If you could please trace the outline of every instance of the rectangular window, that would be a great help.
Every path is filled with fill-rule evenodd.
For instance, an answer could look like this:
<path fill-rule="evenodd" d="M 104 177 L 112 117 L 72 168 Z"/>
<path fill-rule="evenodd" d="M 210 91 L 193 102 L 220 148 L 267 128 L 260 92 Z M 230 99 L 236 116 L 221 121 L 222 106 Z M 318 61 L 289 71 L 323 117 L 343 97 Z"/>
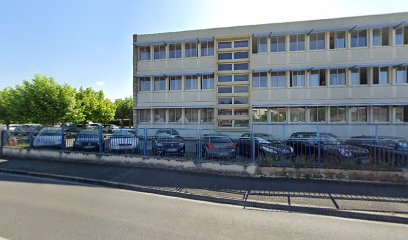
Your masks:
<path fill-rule="evenodd" d="M 408 44 L 408 26 L 402 26 L 395 29 L 395 45 L 399 45 Z"/>
<path fill-rule="evenodd" d="M 405 66 L 398 66 L 400 67 L 396 67 L 396 83 L 399 84 L 403 84 L 408 83 L 408 68 Z"/>
<path fill-rule="evenodd" d="M 234 65 L 234 70 L 237 71 L 244 70 L 248 70 L 249 66 L 249 64 L 247 63 L 237 63 L 235 64 Z"/>
<path fill-rule="evenodd" d="M 203 41 L 205 42 L 201 42 L 201 56 L 214 56 L 214 42 L 212 41 Z"/>
<path fill-rule="evenodd" d="M 271 86 L 274 87 L 285 87 L 287 86 L 287 82 L 286 73 L 287 72 L 281 71 L 277 72 L 271 72 Z"/>
<path fill-rule="evenodd" d="M 151 120 L 151 110 L 149 109 L 142 109 L 140 110 L 139 111 L 139 122 L 150 122 Z"/>
<path fill-rule="evenodd" d="M 149 46 L 145 46 L 147 47 L 139 47 L 139 60 L 150 60 L 151 58 L 151 47 Z"/>
<path fill-rule="evenodd" d="M 271 113 L 271 122 L 282 122 L 282 123 L 287 121 L 287 109 L 285 108 L 272 108 L 270 109 Z"/>
<path fill-rule="evenodd" d="M 218 53 L 218 60 L 229 60 L 233 58 L 233 54 L 231 53 Z"/>
<path fill-rule="evenodd" d="M 192 108 L 186 108 L 185 111 L 185 122 L 188 123 L 193 123 L 198 122 L 198 109 Z"/>
<path fill-rule="evenodd" d="M 305 34 L 299 34 L 297 35 L 291 35 L 290 38 L 290 51 L 301 51 L 305 50 Z"/>
<path fill-rule="evenodd" d="M 243 75 L 233 75 L 233 81 L 236 82 L 247 82 L 249 79 L 249 75 L 245 74 Z"/>
<path fill-rule="evenodd" d="M 253 73 L 252 76 L 252 87 L 256 88 L 260 88 L 267 87 L 267 73 L 265 72 L 261 72 L 259 73 Z"/>
<path fill-rule="evenodd" d="M 197 48 L 197 42 L 188 42 L 190 43 L 185 43 L 185 56 L 186 58 L 197 57 L 198 53 Z"/>
<path fill-rule="evenodd" d="M 310 50 L 321 50 L 325 49 L 325 33 L 323 32 L 321 33 L 311 33 L 310 36 L 310 42 L 309 46 Z"/>
<path fill-rule="evenodd" d="M 389 122 L 389 107 L 387 106 L 374 106 L 373 108 L 372 106 L 373 114 L 373 122 Z"/>
<path fill-rule="evenodd" d="M 232 98 L 218 98 L 218 104 L 232 104 Z"/>
<path fill-rule="evenodd" d="M 249 90 L 248 86 L 234 86 L 234 93 L 247 93 Z"/>
<path fill-rule="evenodd" d="M 248 48 L 249 44 L 247 40 L 243 40 L 241 41 L 235 41 L 234 44 L 234 48 Z"/>
<path fill-rule="evenodd" d="M 289 108 L 290 114 L 290 120 L 292 123 L 301 122 L 306 122 L 306 109 L 303 107 L 299 107 L 297 108 Z"/>
<path fill-rule="evenodd" d="M 346 122 L 346 107 L 330 107 L 330 122 Z"/>
<path fill-rule="evenodd" d="M 310 122 L 326 122 L 326 107 L 311 107 L 307 108 L 309 109 L 310 118 Z"/>
<path fill-rule="evenodd" d="M 234 55 L 234 59 L 247 59 L 249 56 L 248 52 L 235 52 Z"/>
<path fill-rule="evenodd" d="M 181 76 L 171 76 L 170 78 L 169 76 L 170 82 L 170 90 L 172 91 L 177 90 L 181 90 L 182 88 L 182 81 Z"/>
<path fill-rule="evenodd" d="M 346 47 L 346 32 L 344 31 L 338 31 L 336 32 L 330 32 L 330 49 L 341 49 Z"/>
<path fill-rule="evenodd" d="M 232 86 L 228 86 L 226 87 L 218 87 L 218 93 L 223 94 L 228 93 L 232 93 Z"/>
<path fill-rule="evenodd" d="M 357 106 L 355 107 L 349 107 L 349 110 L 351 118 L 350 121 L 356 123 L 363 122 L 367 122 L 368 120 L 367 114 L 368 115 L 367 107 L 363 106 Z"/>
<path fill-rule="evenodd" d="M 305 71 L 291 71 L 290 80 L 290 86 L 293 87 L 305 86 Z"/>
<path fill-rule="evenodd" d="M 395 121 L 398 123 L 407 123 L 408 121 L 408 106 L 396 106 L 395 109 Z"/>
<path fill-rule="evenodd" d="M 233 76 L 231 75 L 218 75 L 218 82 L 232 82 L 233 80 Z"/>
<path fill-rule="evenodd" d="M 388 28 L 380 28 L 376 29 L 373 29 L 372 32 L 372 36 L 373 46 L 388 46 L 389 44 L 389 35 L 390 29 Z"/>
<path fill-rule="evenodd" d="M 249 120 L 235 120 L 234 123 L 234 127 L 248 127 L 249 125 Z"/>
<path fill-rule="evenodd" d="M 330 85 L 345 85 L 346 83 L 346 70 L 344 69 L 333 69 L 331 70 L 330 71 Z"/>
<path fill-rule="evenodd" d="M 272 36 L 271 39 L 271 52 L 285 52 L 286 50 L 286 36 Z"/>
<path fill-rule="evenodd" d="M 140 91 L 150 91 L 151 89 L 151 82 L 150 77 L 140 77 L 139 80 L 139 87 Z"/>
<path fill-rule="evenodd" d="M 218 126 L 221 127 L 232 127 L 232 120 L 219 120 L 218 122 Z"/>
<path fill-rule="evenodd" d="M 187 75 L 189 76 L 185 76 L 185 90 L 194 90 L 198 89 L 198 79 L 197 75 Z"/>
<path fill-rule="evenodd" d="M 208 108 L 204 108 L 206 109 L 201 109 L 201 122 L 208 123 L 212 123 L 214 120 L 214 109 Z"/>
<path fill-rule="evenodd" d="M 155 60 L 164 59 L 166 58 L 166 46 L 164 45 L 155 45 L 154 48 L 154 58 Z"/>
<path fill-rule="evenodd" d="M 223 116 L 231 116 L 232 114 L 232 109 L 219 109 L 218 111 L 218 115 Z"/>
<path fill-rule="evenodd" d="M 232 64 L 218 64 L 218 71 L 231 71 L 232 69 Z"/>
<path fill-rule="evenodd" d="M 181 58 L 182 56 L 182 46 L 179 42 L 179 44 L 169 44 L 169 58 L 172 59 L 177 58 Z"/>
<path fill-rule="evenodd" d="M 169 113 L 169 122 L 174 123 L 181 123 L 182 119 L 182 109 L 178 109 L 176 108 L 174 109 L 168 109 Z"/>
<path fill-rule="evenodd" d="M 325 69 L 321 69 L 319 70 L 311 70 L 310 73 L 310 85 L 315 87 L 316 86 L 326 86 L 326 71 Z"/>
<path fill-rule="evenodd" d="M 248 98 L 246 97 L 235 97 L 234 100 L 234 104 L 248 104 L 249 102 Z"/>
<path fill-rule="evenodd" d="M 374 67 L 373 70 L 373 84 L 388 84 L 389 82 L 389 68 L 387 67 Z"/>
<path fill-rule="evenodd" d="M 162 122 L 160 123 L 166 122 L 166 109 L 153 109 L 154 122 Z"/>
<path fill-rule="evenodd" d="M 252 53 L 262 53 L 267 52 L 267 37 L 255 37 L 253 38 L 252 47 Z"/>
<path fill-rule="evenodd" d="M 351 85 L 367 85 L 368 83 L 368 72 L 367 68 L 363 68 L 365 67 L 361 68 L 355 68 L 351 69 Z"/>
<path fill-rule="evenodd" d="M 166 78 L 162 77 L 154 77 L 154 91 L 165 91 L 166 89 Z"/>
<path fill-rule="evenodd" d="M 249 110 L 247 109 L 234 109 L 234 115 L 241 116 L 249 116 Z"/>
<path fill-rule="evenodd" d="M 232 42 L 218 42 L 218 49 L 227 49 L 232 48 Z"/>
<path fill-rule="evenodd" d="M 367 30 L 354 30 L 352 31 L 351 32 L 351 46 L 352 48 L 359 47 L 367 47 Z"/>
<path fill-rule="evenodd" d="M 267 108 L 255 108 L 252 110 L 253 120 L 255 122 L 267 122 Z"/>
<path fill-rule="evenodd" d="M 202 89 L 213 89 L 214 87 L 214 75 L 212 74 L 208 74 L 210 75 L 202 75 L 201 80 L 202 84 L 201 85 Z"/>

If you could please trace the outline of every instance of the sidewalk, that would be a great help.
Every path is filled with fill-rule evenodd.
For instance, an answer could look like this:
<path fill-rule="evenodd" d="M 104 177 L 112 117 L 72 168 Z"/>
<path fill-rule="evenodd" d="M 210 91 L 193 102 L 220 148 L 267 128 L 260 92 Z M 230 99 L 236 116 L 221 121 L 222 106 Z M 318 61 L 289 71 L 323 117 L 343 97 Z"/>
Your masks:
<path fill-rule="evenodd" d="M 317 180 L 273 179 L 230 177 L 206 174 L 200 174 L 149 168 L 141 168 L 75 163 L 29 160 L 0 160 L 0 171 L 22 172 L 26 171 L 47 174 L 59 175 L 106 181 L 172 193 L 180 193 L 176 196 L 198 196 L 202 199 L 220 199 L 216 202 L 235 203 L 242 202 L 241 206 L 264 206 L 271 209 L 290 210 L 313 210 L 320 212 L 336 212 L 361 213 L 379 215 L 385 215 L 405 219 L 408 224 L 408 187 L 401 185 L 342 182 Z"/>

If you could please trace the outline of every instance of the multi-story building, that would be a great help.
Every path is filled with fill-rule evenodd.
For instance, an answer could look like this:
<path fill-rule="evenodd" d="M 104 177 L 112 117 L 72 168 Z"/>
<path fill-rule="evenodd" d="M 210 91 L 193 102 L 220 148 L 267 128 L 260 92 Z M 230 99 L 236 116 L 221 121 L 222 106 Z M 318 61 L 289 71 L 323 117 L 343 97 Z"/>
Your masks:
<path fill-rule="evenodd" d="M 258 126 L 258 130 L 266 131 L 276 125 L 299 126 L 295 129 L 301 130 L 304 126 L 316 124 L 358 126 L 381 124 L 386 134 L 408 134 L 408 13 L 390 14 L 246 26 L 139 35 L 133 35 L 134 49 L 133 65 L 134 69 L 134 113 L 135 125 L 142 127 L 167 127 L 246 131 L 253 126 Z"/>

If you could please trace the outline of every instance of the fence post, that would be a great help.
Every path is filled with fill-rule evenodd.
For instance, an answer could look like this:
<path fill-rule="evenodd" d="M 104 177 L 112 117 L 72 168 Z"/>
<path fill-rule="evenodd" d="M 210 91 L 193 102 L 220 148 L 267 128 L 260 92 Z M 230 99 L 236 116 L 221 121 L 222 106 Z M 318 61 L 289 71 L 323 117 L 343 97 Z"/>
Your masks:
<path fill-rule="evenodd" d="M 103 143 L 104 139 L 103 138 L 103 134 L 102 127 L 100 127 L 98 128 L 99 144 L 99 153 L 102 154 L 103 152 L 104 147 L 103 149 Z"/>
<path fill-rule="evenodd" d="M 321 158 L 321 141 L 320 130 L 320 126 L 318 123 L 316 126 L 317 133 L 318 149 L 318 162 L 321 166 L 322 163 Z"/>
<path fill-rule="evenodd" d="M 250 137 L 251 145 L 250 143 L 251 149 L 251 159 L 253 164 L 255 164 L 255 144 L 253 134 L 253 127 L 251 127 L 251 132 L 250 136 L 252 137 Z"/>
<path fill-rule="evenodd" d="M 144 128 L 144 142 L 143 146 L 144 144 L 143 149 L 144 147 L 143 151 L 143 155 L 146 156 L 147 154 L 147 128 Z"/>
<path fill-rule="evenodd" d="M 198 140 L 197 144 L 198 152 L 199 157 L 198 155 L 199 160 L 203 159 L 202 158 L 202 154 L 201 139 L 201 131 L 202 130 L 198 129 Z"/>
<path fill-rule="evenodd" d="M 29 148 L 32 149 L 33 147 L 33 130 L 30 126 L 29 135 Z"/>
<path fill-rule="evenodd" d="M 64 150 L 65 148 L 65 132 L 63 127 L 61 127 L 61 132 L 60 130 L 61 136 L 61 150 Z"/>

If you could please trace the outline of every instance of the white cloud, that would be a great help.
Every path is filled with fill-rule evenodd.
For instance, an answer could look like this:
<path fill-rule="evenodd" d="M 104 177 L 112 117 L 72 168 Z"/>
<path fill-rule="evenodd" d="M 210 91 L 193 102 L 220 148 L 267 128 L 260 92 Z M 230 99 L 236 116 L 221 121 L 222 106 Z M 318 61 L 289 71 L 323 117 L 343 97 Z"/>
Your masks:
<path fill-rule="evenodd" d="M 104 86 L 105 84 L 105 82 L 103 81 L 97 81 L 94 83 L 98 86 Z"/>

